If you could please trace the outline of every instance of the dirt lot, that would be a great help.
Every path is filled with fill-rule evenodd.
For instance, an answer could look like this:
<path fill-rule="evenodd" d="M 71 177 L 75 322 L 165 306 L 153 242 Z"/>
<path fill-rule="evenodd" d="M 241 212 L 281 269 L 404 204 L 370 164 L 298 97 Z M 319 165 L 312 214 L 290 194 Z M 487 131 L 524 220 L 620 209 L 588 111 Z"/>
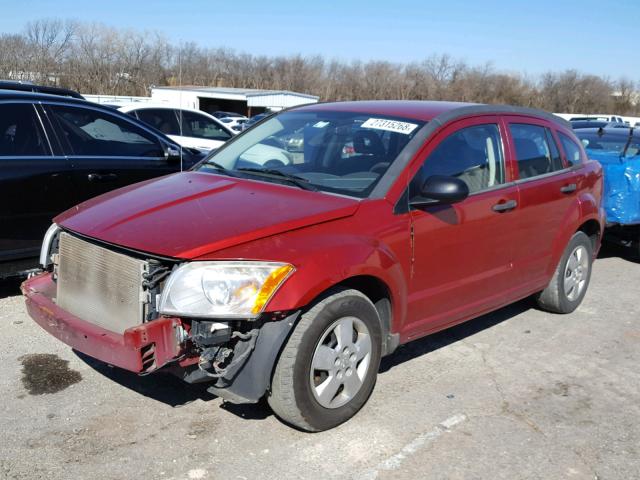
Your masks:
<path fill-rule="evenodd" d="M 525 301 L 437 335 L 409 344 L 384 361 L 371 401 L 352 421 L 334 430 L 318 434 L 303 434 L 280 423 L 264 404 L 245 406 L 226 405 L 202 388 L 189 387 L 165 375 L 138 377 L 97 363 L 74 352 L 45 333 L 28 318 L 14 282 L 0 284 L 0 333 L 3 345 L 0 354 L 0 384 L 3 400 L 0 410 L 0 479 L 112 479 L 135 478 L 172 479 L 334 478 L 373 479 L 640 479 L 640 264 L 618 257 L 615 251 L 596 261 L 591 286 L 583 305 L 571 316 L 558 316 L 538 311 Z"/>

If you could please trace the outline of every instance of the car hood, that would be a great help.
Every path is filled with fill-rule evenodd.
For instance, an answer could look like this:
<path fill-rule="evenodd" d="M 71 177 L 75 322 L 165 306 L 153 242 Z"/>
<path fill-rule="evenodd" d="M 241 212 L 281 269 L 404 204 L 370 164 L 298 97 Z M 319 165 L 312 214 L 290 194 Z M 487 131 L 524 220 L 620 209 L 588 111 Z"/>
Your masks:
<path fill-rule="evenodd" d="M 109 243 L 161 256 L 192 259 L 235 245 L 315 224 L 353 215 L 360 204 L 357 200 L 324 193 L 301 190 L 296 187 L 198 172 L 184 172 L 144 182 L 108 193 L 83 203 L 65 212 L 54 219 L 62 228 Z"/>

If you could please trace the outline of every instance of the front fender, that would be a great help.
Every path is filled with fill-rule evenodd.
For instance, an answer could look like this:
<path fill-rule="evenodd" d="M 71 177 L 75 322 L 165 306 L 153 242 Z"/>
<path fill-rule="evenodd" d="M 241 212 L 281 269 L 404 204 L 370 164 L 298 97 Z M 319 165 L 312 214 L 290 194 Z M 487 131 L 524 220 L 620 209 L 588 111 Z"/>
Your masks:
<path fill-rule="evenodd" d="M 283 284 L 266 305 L 265 312 L 289 312 L 305 308 L 324 292 L 349 279 L 365 276 L 384 284 L 391 298 L 392 319 L 389 326 L 390 333 L 398 332 L 406 316 L 408 291 L 408 274 L 411 262 L 410 230 L 407 218 L 393 214 L 393 206 L 384 200 L 362 202 L 355 215 L 315 224 L 230 247 L 199 258 L 203 260 L 238 259 L 288 262 L 297 269 Z"/>
<path fill-rule="evenodd" d="M 377 240 L 345 235 L 321 239 L 323 247 L 321 252 L 312 252 L 296 263 L 296 271 L 283 285 L 267 305 L 267 311 L 287 311 L 303 308 L 324 292 L 334 286 L 354 277 L 363 276 L 372 277 L 384 283 L 390 293 L 393 316 L 391 331 L 394 332 L 394 326 L 401 325 L 401 320 L 406 316 L 407 286 L 406 277 L 399 260 L 391 249 Z"/>

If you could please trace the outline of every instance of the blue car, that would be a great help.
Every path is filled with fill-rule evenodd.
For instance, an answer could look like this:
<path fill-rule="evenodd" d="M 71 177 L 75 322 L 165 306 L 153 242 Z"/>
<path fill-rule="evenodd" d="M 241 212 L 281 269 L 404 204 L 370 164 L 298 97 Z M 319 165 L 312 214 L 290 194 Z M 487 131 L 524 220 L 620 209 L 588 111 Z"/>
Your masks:
<path fill-rule="evenodd" d="M 636 254 L 640 255 L 640 129 L 628 128 L 592 128 L 575 130 L 575 134 L 582 142 L 589 157 L 598 161 L 602 164 L 604 173 L 604 185 L 603 202 L 606 212 L 609 238 L 621 244 L 635 249 Z"/>

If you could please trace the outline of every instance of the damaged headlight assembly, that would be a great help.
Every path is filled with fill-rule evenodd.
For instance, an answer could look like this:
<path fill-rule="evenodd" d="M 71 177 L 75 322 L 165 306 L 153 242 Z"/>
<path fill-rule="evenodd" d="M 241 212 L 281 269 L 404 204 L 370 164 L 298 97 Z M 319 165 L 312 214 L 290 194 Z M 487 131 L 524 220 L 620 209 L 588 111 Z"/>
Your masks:
<path fill-rule="evenodd" d="M 160 298 L 158 309 L 161 314 L 189 317 L 254 319 L 260 315 L 271 298 L 281 285 L 295 271 L 291 264 L 272 262 L 238 261 L 195 261 L 182 265 L 173 271 L 166 282 Z"/>

